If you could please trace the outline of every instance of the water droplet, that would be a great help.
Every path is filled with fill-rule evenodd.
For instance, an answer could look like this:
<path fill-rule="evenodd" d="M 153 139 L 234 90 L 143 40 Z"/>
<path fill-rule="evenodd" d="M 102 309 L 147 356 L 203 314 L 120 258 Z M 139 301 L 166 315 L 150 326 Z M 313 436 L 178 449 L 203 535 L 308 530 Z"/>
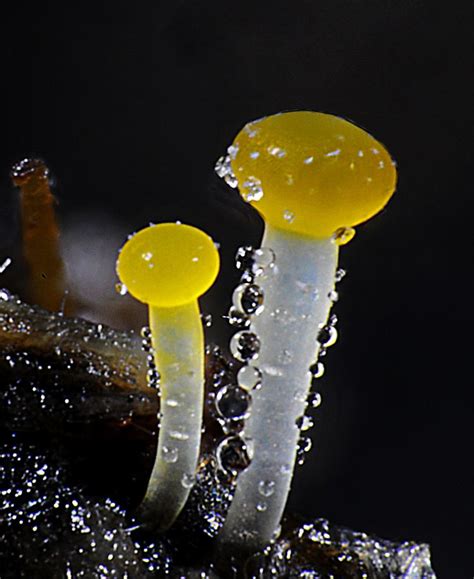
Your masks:
<path fill-rule="evenodd" d="M 249 156 L 253 159 L 257 159 L 260 155 L 261 154 L 257 151 L 253 151 L 255 152 L 251 152 Z"/>
<path fill-rule="evenodd" d="M 334 303 L 338 301 L 339 297 L 339 295 L 337 291 L 335 290 L 331 290 L 328 294 L 328 298 Z"/>
<path fill-rule="evenodd" d="M 231 170 L 229 173 L 224 176 L 224 180 L 230 187 L 234 189 L 237 188 L 238 184 L 238 180 L 237 179 Z"/>
<path fill-rule="evenodd" d="M 322 401 L 321 393 L 317 392 L 311 392 L 308 398 L 308 405 L 313 408 L 317 408 L 321 405 Z"/>
<path fill-rule="evenodd" d="M 261 495 L 265 497 L 269 497 L 273 495 L 275 490 L 275 481 L 271 480 L 260 480 L 258 486 L 258 491 Z"/>
<path fill-rule="evenodd" d="M 280 470 L 281 474 L 286 475 L 290 474 L 292 472 L 292 468 L 290 464 L 285 463 L 280 466 Z"/>
<path fill-rule="evenodd" d="M 247 123 L 244 128 L 245 132 L 248 134 L 249 138 L 254 138 L 258 133 L 260 129 L 255 125 L 260 121 L 258 120 L 251 122 Z"/>
<path fill-rule="evenodd" d="M 248 202 L 254 202 L 258 201 L 262 199 L 264 194 L 261 181 L 257 177 L 249 176 L 242 185 L 241 190 L 241 194 L 244 200 Z"/>
<path fill-rule="evenodd" d="M 216 454 L 219 468 L 230 475 L 235 476 L 249 465 L 251 460 L 251 454 L 246 442 L 242 437 L 237 435 L 238 436 L 230 436 L 223 439 L 216 449 Z"/>
<path fill-rule="evenodd" d="M 238 145 L 231 145 L 227 148 L 227 152 L 231 160 L 235 160 L 236 157 L 238 153 L 239 149 Z"/>
<path fill-rule="evenodd" d="M 247 390 L 257 389 L 261 385 L 262 375 L 261 371 L 255 366 L 248 365 L 242 367 L 239 371 L 237 375 L 237 380 L 239 385 L 243 388 Z"/>
<path fill-rule="evenodd" d="M 265 502 L 261 501 L 256 504 L 256 510 L 259 512 L 263 512 L 267 510 L 267 505 Z"/>
<path fill-rule="evenodd" d="M 306 436 L 301 436 L 298 442 L 297 455 L 297 465 L 303 465 L 307 454 L 311 450 L 312 446 L 312 442 L 310 438 Z"/>
<path fill-rule="evenodd" d="M 118 294 L 122 296 L 127 294 L 128 291 L 126 286 L 125 285 L 125 284 L 119 282 L 115 284 L 115 290 Z"/>
<path fill-rule="evenodd" d="M 215 404 L 219 414 L 223 419 L 233 421 L 242 420 L 248 417 L 251 403 L 251 397 L 248 391 L 238 386 L 229 385 L 222 388 L 217 394 Z"/>
<path fill-rule="evenodd" d="M 252 267 L 254 260 L 254 255 L 255 249 L 251 246 L 243 246 L 239 247 L 236 253 L 236 265 L 237 269 L 244 271 L 249 269 Z"/>
<path fill-rule="evenodd" d="M 233 356 L 238 360 L 244 362 L 257 358 L 260 350 L 260 339 L 253 333 L 245 330 L 237 333 L 232 337 L 230 344 L 230 349 Z"/>
<path fill-rule="evenodd" d="M 263 275 L 270 272 L 274 266 L 275 262 L 275 254 L 271 248 L 262 247 L 253 251 L 253 256 L 252 273 L 258 276 Z"/>
<path fill-rule="evenodd" d="M 194 474 L 185 473 L 182 477 L 181 482 L 182 486 L 187 489 L 191 488 L 194 484 L 196 480 L 196 478 Z"/>
<path fill-rule="evenodd" d="M 304 161 L 305 164 L 309 164 L 313 163 L 314 157 L 312 156 L 308 156 L 310 157 L 307 157 Z"/>
<path fill-rule="evenodd" d="M 318 357 L 319 359 L 325 357 L 327 354 L 327 349 L 322 345 L 321 344 L 320 349 L 318 355 Z"/>
<path fill-rule="evenodd" d="M 36 173 L 44 178 L 47 178 L 49 174 L 49 170 L 41 159 L 26 158 L 13 165 L 11 172 L 11 176 L 14 180 L 17 185 L 26 177 L 30 176 L 31 174 Z"/>
<path fill-rule="evenodd" d="M 294 391 L 294 395 L 293 396 L 295 401 L 301 402 L 305 402 L 307 398 L 307 392 L 305 389 L 299 388 Z"/>
<path fill-rule="evenodd" d="M 159 389 L 160 375 L 158 371 L 154 368 L 152 367 L 147 371 L 146 378 L 149 387 L 156 388 L 154 389 Z"/>
<path fill-rule="evenodd" d="M 163 446 L 162 451 L 162 457 L 165 463 L 172 464 L 177 462 L 178 458 L 178 449 L 176 448 L 170 448 L 166 446 Z"/>
<path fill-rule="evenodd" d="M 186 433 L 179 431 L 175 430 L 171 430 L 169 433 L 170 438 L 177 440 L 184 441 L 189 439 L 189 435 Z"/>
<path fill-rule="evenodd" d="M 318 361 L 309 368 L 310 373 L 311 371 L 312 377 L 313 379 L 317 379 L 321 378 L 324 374 L 325 370 L 325 368 L 322 362 Z"/>
<path fill-rule="evenodd" d="M 343 268 L 339 268 L 336 272 L 335 279 L 336 283 L 338 283 L 346 276 L 347 272 Z"/>
<path fill-rule="evenodd" d="M 234 291 L 232 299 L 234 306 L 248 315 L 258 315 L 263 309 L 263 292 L 259 285 L 247 283 L 245 284 L 240 284 Z"/>
<path fill-rule="evenodd" d="M 304 415 L 297 418 L 296 423 L 296 424 L 300 431 L 306 431 L 310 429 L 314 426 L 314 422 L 312 418 L 309 416 Z"/>
<path fill-rule="evenodd" d="M 233 172 L 231 165 L 231 160 L 229 155 L 226 155 L 219 158 L 215 166 L 215 170 L 216 174 L 226 182 L 231 188 L 237 188 L 238 182 Z"/>
<path fill-rule="evenodd" d="M 280 377 L 283 376 L 283 371 L 278 367 L 265 364 L 265 365 L 261 366 L 262 373 L 272 376 L 276 377 L 276 376 Z"/>
<path fill-rule="evenodd" d="M 104 533 L 104 539 L 109 542 L 113 540 L 115 535 L 114 531 L 109 530 Z"/>
<path fill-rule="evenodd" d="M 245 329 L 249 327 L 251 322 L 249 317 L 242 312 L 236 308 L 232 306 L 229 311 L 228 318 L 229 324 L 237 328 L 241 329 Z"/>
<path fill-rule="evenodd" d="M 173 408 L 177 407 L 179 406 L 179 402 L 177 400 L 173 399 L 166 399 L 165 403 L 168 407 Z"/>
<path fill-rule="evenodd" d="M 10 300 L 12 296 L 9 291 L 3 288 L 4 289 L 0 289 L 0 300 L 3 301 L 8 301 Z"/>
<path fill-rule="evenodd" d="M 212 314 L 201 314 L 201 320 L 204 327 L 208 328 L 212 326 L 213 321 Z"/>
<path fill-rule="evenodd" d="M 243 272 L 242 280 L 251 283 L 253 280 L 253 276 L 265 276 L 273 271 L 275 260 L 275 253 L 269 248 L 263 247 L 255 250 L 250 246 L 245 246 L 238 249 L 236 256 L 236 267 Z"/>
<path fill-rule="evenodd" d="M 292 211 L 288 210 L 285 210 L 283 213 L 283 219 L 289 223 L 293 223 L 295 219 L 295 215 Z"/>
<path fill-rule="evenodd" d="M 286 155 L 286 151 L 283 149 L 277 146 L 271 146 L 267 148 L 267 150 L 269 154 L 278 158 L 282 158 Z"/>
<path fill-rule="evenodd" d="M 151 252 L 144 252 L 142 255 L 142 259 L 145 261 L 149 262 L 152 258 L 153 257 L 153 253 Z"/>
<path fill-rule="evenodd" d="M 327 348 L 335 344 L 337 340 L 338 334 L 337 329 L 332 325 L 327 325 L 321 329 L 318 334 L 317 339 L 320 344 Z"/>
<path fill-rule="evenodd" d="M 141 337 L 145 339 L 150 339 L 151 337 L 151 331 L 150 327 L 146 326 L 145 326 L 141 328 L 140 333 Z"/>
<path fill-rule="evenodd" d="M 344 245 L 351 241 L 355 235 L 356 232 L 354 228 L 348 227 L 343 227 L 336 230 L 332 237 L 333 242 L 340 246 Z"/>

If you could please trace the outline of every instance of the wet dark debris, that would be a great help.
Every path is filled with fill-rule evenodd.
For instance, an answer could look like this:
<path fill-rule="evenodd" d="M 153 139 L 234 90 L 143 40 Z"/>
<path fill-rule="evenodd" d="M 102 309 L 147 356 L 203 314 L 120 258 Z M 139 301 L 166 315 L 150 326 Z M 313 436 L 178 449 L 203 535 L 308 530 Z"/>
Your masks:
<path fill-rule="evenodd" d="M 0 503 L 0 578 L 98 578 L 107 577 L 272 578 L 434 579 L 428 546 L 411 542 L 394 543 L 332 525 L 323 519 L 307 522 L 287 519 L 275 544 L 246 561 L 221 561 L 215 551 L 215 540 L 232 499 L 235 480 L 232 470 L 222 468 L 215 451 L 227 435 L 216 407 L 216 392 L 223 387 L 233 387 L 239 364 L 226 359 L 217 347 L 207 349 L 207 400 L 201 462 L 189 501 L 172 530 L 160 538 L 132 517 L 143 495 L 155 453 L 159 405 L 157 394 L 146 382 L 147 363 L 140 337 L 76 319 L 68 318 L 26 305 L 4 290 L 0 290 Z"/>
<path fill-rule="evenodd" d="M 250 576 L 263 577 L 280 577 L 314 579 L 344 578 L 371 579 L 390 579 L 394 578 L 413 579 L 436 579 L 431 568 L 429 546 L 412 542 L 395 543 L 337 526 L 331 525 L 326 519 L 316 519 L 315 521 L 289 525 L 283 532 L 281 538 L 264 553 L 254 556 L 247 564 L 247 571 Z"/>
<path fill-rule="evenodd" d="M 125 511 L 109 499 L 101 497 L 86 497 L 80 489 L 67 484 L 65 470 L 46 454 L 30 444 L 21 443 L 12 438 L 0 447 L 0 484 L 1 506 L 0 531 L 0 577 L 5 578 L 66 578 L 139 577 L 152 577 L 165 574 L 170 570 L 171 562 L 168 546 L 163 541 L 151 542 L 140 542 L 133 538 L 133 529 L 137 524 Z"/>

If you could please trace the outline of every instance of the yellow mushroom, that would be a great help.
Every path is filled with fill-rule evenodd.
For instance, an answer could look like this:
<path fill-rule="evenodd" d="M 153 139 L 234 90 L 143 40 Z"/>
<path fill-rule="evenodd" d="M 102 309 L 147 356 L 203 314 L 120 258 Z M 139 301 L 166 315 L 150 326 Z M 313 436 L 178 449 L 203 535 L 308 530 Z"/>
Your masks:
<path fill-rule="evenodd" d="M 117 263 L 118 276 L 131 295 L 149 306 L 149 322 L 156 366 L 160 375 L 161 405 L 161 421 L 156 459 L 141 510 L 142 515 L 160 530 L 168 529 L 183 508 L 193 483 L 200 448 L 204 393 L 204 340 L 198 299 L 214 282 L 219 270 L 219 255 L 211 238 L 200 230 L 184 224 L 164 223 L 143 229 L 129 239 L 121 249 Z"/>
<path fill-rule="evenodd" d="M 228 166 L 220 169 L 231 182 L 236 180 L 242 197 L 253 205 L 266 221 L 262 247 L 272 249 L 276 259 L 270 272 L 254 279 L 263 294 L 263 311 L 252 317 L 249 332 L 254 334 L 260 345 L 258 355 L 252 357 L 252 365 L 261 372 L 261 386 L 252 392 L 252 408 L 242 436 L 251 443 L 253 454 L 252 462 L 239 476 L 235 495 L 220 537 L 221 548 L 235 553 L 256 551 L 269 543 L 278 528 L 290 488 L 300 434 L 301 418 L 305 412 L 311 381 L 310 367 L 317 359 L 319 347 L 318 334 L 327 322 L 334 292 L 339 245 L 348 241 L 353 235 L 352 227 L 370 218 L 384 207 L 395 189 L 396 175 L 394 164 L 385 148 L 362 129 L 336 116 L 308 111 L 297 111 L 270 116 L 248 124 L 240 131 L 229 150 Z"/>

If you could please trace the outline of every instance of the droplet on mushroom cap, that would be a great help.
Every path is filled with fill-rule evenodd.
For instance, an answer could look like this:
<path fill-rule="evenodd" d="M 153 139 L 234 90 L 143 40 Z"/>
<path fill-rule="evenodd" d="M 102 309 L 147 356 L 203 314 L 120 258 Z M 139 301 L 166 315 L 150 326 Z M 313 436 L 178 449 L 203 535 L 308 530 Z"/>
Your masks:
<path fill-rule="evenodd" d="M 121 250 L 117 262 L 117 273 L 121 281 L 127 288 L 130 294 L 138 300 L 157 307 L 173 307 L 189 303 L 207 291 L 216 278 L 219 267 L 219 255 L 211 238 L 199 229 L 188 225 L 173 223 L 162 223 L 141 230 L 128 240 Z"/>
<path fill-rule="evenodd" d="M 236 137 L 232 147 L 231 165 L 238 182 L 241 195 L 255 207 L 265 218 L 266 222 L 277 228 L 318 238 L 330 237 L 338 228 L 354 226 L 367 220 L 381 210 L 387 203 L 394 191 L 396 182 L 396 171 L 390 155 L 382 145 L 362 129 L 343 119 L 329 114 L 306 111 L 296 111 L 266 117 L 245 126 Z M 259 194 L 255 195 L 257 186 Z"/>

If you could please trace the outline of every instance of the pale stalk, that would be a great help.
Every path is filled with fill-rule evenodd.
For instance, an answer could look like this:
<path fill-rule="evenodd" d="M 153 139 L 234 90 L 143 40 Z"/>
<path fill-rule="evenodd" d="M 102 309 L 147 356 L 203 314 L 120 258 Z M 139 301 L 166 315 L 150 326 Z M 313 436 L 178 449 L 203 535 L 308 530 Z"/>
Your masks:
<path fill-rule="evenodd" d="M 203 412 L 204 390 L 204 341 L 202 324 L 197 300 L 187 304 L 171 308 L 149 307 L 151 332 L 156 366 L 160 374 L 161 404 L 161 415 L 160 428 L 156 458 L 144 500 L 140 508 L 142 515 L 159 529 L 164 530 L 171 526 L 184 506 L 192 486 L 199 456 Z"/>
<path fill-rule="evenodd" d="M 288 498 L 296 460 L 300 431 L 296 423 L 298 418 L 304 415 L 311 384 L 310 367 L 318 357 L 318 333 L 327 321 L 331 306 L 330 292 L 334 290 L 338 253 L 338 247 L 332 239 L 314 239 L 273 228 L 267 224 L 262 246 L 270 248 L 275 252 L 275 266 L 272 273 L 256 280 L 264 294 L 264 308 L 261 314 L 253 318 L 251 329 L 262 342 L 259 357 L 253 362 L 262 372 L 261 388 L 252 392 L 252 408 L 243 433 L 250 446 L 253 458 L 248 468 L 239 475 L 235 495 L 220 536 L 221 550 L 230 553 L 255 552 L 269 544 L 277 531 Z"/>

